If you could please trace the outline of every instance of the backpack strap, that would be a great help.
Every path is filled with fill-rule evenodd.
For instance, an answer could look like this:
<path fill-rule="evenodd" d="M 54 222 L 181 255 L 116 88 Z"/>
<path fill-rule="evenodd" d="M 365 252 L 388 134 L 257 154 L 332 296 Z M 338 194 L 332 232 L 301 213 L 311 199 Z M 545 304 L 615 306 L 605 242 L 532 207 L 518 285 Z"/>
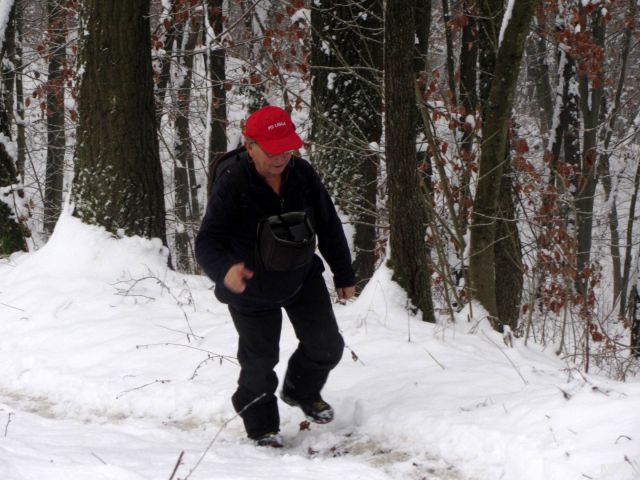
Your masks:
<path fill-rule="evenodd" d="M 230 169 L 236 162 L 239 166 L 242 154 L 246 152 L 246 148 L 243 146 L 233 150 L 217 156 L 209 166 L 208 191 L 210 197 L 214 184 L 222 175 L 226 171 Z M 247 191 L 246 187 L 243 191 Z"/>

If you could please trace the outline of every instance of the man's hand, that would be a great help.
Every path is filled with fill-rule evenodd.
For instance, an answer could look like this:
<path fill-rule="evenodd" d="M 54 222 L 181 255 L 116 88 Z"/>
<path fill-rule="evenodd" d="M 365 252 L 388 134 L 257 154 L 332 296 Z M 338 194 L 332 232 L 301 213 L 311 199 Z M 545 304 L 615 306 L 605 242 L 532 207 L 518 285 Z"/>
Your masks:
<path fill-rule="evenodd" d="M 246 280 L 250 279 L 254 276 L 254 272 L 246 268 L 244 263 L 243 262 L 232 265 L 224 277 L 224 285 L 231 291 L 238 294 L 243 292 L 246 288 Z"/>
<path fill-rule="evenodd" d="M 343 301 L 348 300 L 354 297 L 355 293 L 355 286 L 348 286 L 350 287 L 337 288 L 336 290 L 338 297 L 339 300 Z"/>

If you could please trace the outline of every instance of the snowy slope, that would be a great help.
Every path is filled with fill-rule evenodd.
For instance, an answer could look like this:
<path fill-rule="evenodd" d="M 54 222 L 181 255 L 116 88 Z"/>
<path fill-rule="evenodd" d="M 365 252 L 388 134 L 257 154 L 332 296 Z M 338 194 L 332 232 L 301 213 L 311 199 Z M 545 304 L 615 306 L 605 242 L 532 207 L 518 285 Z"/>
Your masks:
<path fill-rule="evenodd" d="M 579 373 L 534 345 L 524 346 L 518 340 L 512 349 L 482 320 L 477 306 L 471 321 L 463 311 L 455 324 L 428 325 L 411 318 L 404 308 L 406 297 L 382 267 L 360 298 L 349 305 L 335 307 L 348 348 L 323 393 L 338 413 L 333 424 L 301 430 L 302 414 L 286 405 L 281 405 L 282 431 L 288 447 L 281 451 L 257 448 L 245 439 L 243 429 L 230 404 L 239 368 L 235 360 L 236 336 L 225 306 L 216 302 L 207 278 L 177 274 L 165 268 L 165 253 L 159 243 L 138 238 L 117 239 L 64 214 L 49 242 L 39 251 L 0 262 L 0 436 L 0 479 L 114 479 L 170 479 L 182 451 L 184 455 L 173 479 L 387 479 L 570 480 L 575 479 L 640 480 L 640 382 L 619 383 Z M 285 321 L 278 372 L 280 377 L 296 343 L 291 327 Z"/>

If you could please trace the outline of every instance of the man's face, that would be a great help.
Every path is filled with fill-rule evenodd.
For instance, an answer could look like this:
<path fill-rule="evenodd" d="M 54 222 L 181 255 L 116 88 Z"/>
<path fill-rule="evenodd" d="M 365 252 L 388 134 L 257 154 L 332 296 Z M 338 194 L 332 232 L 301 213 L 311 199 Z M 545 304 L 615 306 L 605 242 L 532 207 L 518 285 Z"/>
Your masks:
<path fill-rule="evenodd" d="M 247 150 L 252 159 L 259 174 L 266 179 L 271 179 L 280 177 L 287 165 L 292 155 L 292 151 L 288 151 L 271 155 L 267 153 L 255 142 L 247 142 L 246 145 Z"/>

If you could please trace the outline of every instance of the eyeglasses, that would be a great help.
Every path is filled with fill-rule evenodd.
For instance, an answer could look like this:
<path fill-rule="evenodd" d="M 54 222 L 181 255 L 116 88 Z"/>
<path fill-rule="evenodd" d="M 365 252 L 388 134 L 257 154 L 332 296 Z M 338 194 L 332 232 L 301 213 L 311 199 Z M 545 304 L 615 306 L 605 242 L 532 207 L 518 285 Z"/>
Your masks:
<path fill-rule="evenodd" d="M 275 154 L 271 154 L 267 152 L 258 144 L 254 141 L 250 142 L 249 141 L 249 145 L 257 145 L 260 149 L 267 157 L 267 158 L 271 159 L 284 156 L 286 157 L 290 157 L 294 155 L 297 151 L 291 150 Z"/>

